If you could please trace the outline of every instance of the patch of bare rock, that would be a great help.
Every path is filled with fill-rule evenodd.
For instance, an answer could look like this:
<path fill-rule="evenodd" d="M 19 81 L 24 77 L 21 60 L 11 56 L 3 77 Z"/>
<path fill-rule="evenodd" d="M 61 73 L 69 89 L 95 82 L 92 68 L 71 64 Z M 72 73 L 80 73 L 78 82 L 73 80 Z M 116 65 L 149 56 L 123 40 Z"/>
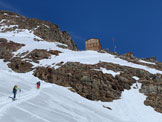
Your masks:
<path fill-rule="evenodd" d="M 23 44 L 21 44 L 6 40 L 7 39 L 0 38 L 0 59 L 4 59 L 5 61 L 9 61 L 12 57 L 13 56 L 13 52 L 17 51 L 18 50 L 23 46 L 25 45 Z"/>
<path fill-rule="evenodd" d="M 133 63 L 142 65 L 152 68 L 159 70 L 162 70 L 162 63 L 157 61 L 156 62 L 156 57 L 152 57 L 143 59 L 142 60 L 146 61 L 151 62 L 149 63 L 151 64 L 142 62 L 138 61 L 142 59 L 139 59 L 135 57 L 134 56 L 132 52 L 128 52 L 128 53 L 121 55 L 117 55 L 117 57 L 128 61 L 128 62 L 132 62 Z"/>
<path fill-rule="evenodd" d="M 26 55 L 25 58 L 32 59 L 33 62 L 38 63 L 39 63 L 39 60 L 44 59 L 49 59 L 51 55 L 59 56 L 58 55 L 60 54 L 58 53 L 62 53 L 60 51 L 56 50 L 52 50 L 48 51 L 43 49 L 36 49 L 32 51 L 28 54 L 27 53 L 27 57 Z"/>
<path fill-rule="evenodd" d="M 142 84 L 142 88 L 141 86 L 140 92 L 144 93 L 147 97 L 147 98 L 144 103 L 146 103 L 144 104 L 152 107 L 157 111 L 162 113 L 162 76 L 161 74 L 157 74 L 155 75 L 151 75 L 151 76 L 150 80 L 140 80 L 139 82 L 143 83 Z"/>
<path fill-rule="evenodd" d="M 48 67 L 37 67 L 34 73 L 34 75 L 41 79 L 51 83 L 56 83 L 56 84 L 68 87 L 72 87 L 75 91 L 84 97 L 88 98 L 89 99 L 94 100 L 111 101 L 115 99 L 119 99 L 121 95 L 121 92 L 125 89 L 130 89 L 130 86 L 136 81 L 131 77 L 136 76 L 143 78 L 146 76 L 140 73 L 143 73 L 148 74 L 144 72 L 146 71 L 140 70 L 138 69 L 134 70 L 131 68 L 113 64 L 109 63 L 106 63 L 102 62 L 95 65 L 90 65 L 82 64 L 75 62 L 69 62 L 67 63 L 61 67 L 55 70 L 54 68 Z M 110 74 L 104 74 L 103 72 L 94 70 L 94 69 L 98 69 L 101 67 L 108 69 L 106 70 L 120 71 L 121 73 L 115 77 L 114 77 Z"/>
<path fill-rule="evenodd" d="M 13 59 L 9 62 L 11 63 L 8 63 L 8 67 L 10 68 L 14 71 L 19 73 L 23 73 L 31 71 L 33 68 L 32 67 L 33 65 L 31 63 L 24 61 L 17 57 L 16 57 L 12 58 Z"/>

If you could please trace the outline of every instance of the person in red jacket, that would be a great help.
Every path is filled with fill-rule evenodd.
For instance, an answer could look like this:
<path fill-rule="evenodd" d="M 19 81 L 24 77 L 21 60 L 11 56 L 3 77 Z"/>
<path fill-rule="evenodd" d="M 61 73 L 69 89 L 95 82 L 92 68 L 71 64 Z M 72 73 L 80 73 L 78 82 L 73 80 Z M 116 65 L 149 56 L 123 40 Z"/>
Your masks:
<path fill-rule="evenodd" d="M 37 89 L 41 88 L 40 87 L 40 81 L 39 81 L 35 84 L 37 85 Z"/>

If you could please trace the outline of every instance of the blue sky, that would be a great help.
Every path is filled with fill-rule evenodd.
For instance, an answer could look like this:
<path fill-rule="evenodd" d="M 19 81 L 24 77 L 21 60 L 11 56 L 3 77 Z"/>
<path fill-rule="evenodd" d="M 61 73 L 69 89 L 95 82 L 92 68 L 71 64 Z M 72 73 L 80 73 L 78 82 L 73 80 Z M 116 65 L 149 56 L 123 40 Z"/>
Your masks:
<path fill-rule="evenodd" d="M 103 49 L 109 48 L 113 52 L 113 45 L 112 38 L 115 38 L 115 43 L 117 47 L 116 51 L 120 54 L 123 54 L 127 52 L 133 52 L 136 57 L 149 57 L 156 56 L 158 60 L 162 61 L 162 55 L 161 57 L 162 47 L 162 0 L 44 0 L 0 0 L 0 10 L 9 10 L 23 15 L 29 17 L 41 19 L 49 21 L 58 25 L 61 30 L 65 30 L 69 32 L 80 50 L 85 50 L 85 40 L 92 38 L 99 38 L 101 42 Z"/>

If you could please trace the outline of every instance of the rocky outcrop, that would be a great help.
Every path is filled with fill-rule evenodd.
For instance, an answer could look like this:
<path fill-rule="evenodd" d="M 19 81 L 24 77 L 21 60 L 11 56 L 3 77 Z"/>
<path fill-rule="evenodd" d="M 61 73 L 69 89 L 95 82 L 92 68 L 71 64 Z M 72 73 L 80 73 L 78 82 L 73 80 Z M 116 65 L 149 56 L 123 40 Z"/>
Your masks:
<path fill-rule="evenodd" d="M 56 83 L 56 84 L 68 87 L 72 87 L 75 91 L 84 97 L 93 100 L 111 101 L 114 99 L 119 99 L 120 97 L 121 91 L 124 90 L 112 76 L 107 74 L 105 75 L 101 72 L 98 73 L 97 71 L 88 69 L 88 66 L 77 63 L 68 63 L 56 70 L 52 69 L 54 68 L 46 67 L 48 68 L 42 67 L 38 67 L 33 74 L 41 79 L 51 83 Z"/>
<path fill-rule="evenodd" d="M 6 40 L 7 39 L 0 38 L 0 59 L 4 59 L 5 61 L 9 61 L 13 55 L 13 52 L 17 51 L 19 49 L 23 46 L 25 45 L 23 44 L 21 44 Z"/>
<path fill-rule="evenodd" d="M 122 56 L 130 57 L 128 58 L 134 59 L 136 57 L 134 57 L 132 52 L 127 52 L 129 53 L 126 53 Z"/>
<path fill-rule="evenodd" d="M 72 39 L 72 38 L 68 32 L 66 31 L 62 31 L 63 35 L 62 34 L 63 42 L 67 42 L 65 44 L 69 45 L 71 48 L 72 49 L 76 51 L 78 50 L 77 47 Z"/>
<path fill-rule="evenodd" d="M 144 101 L 145 105 L 147 105 L 152 107 L 156 110 L 155 111 L 162 113 L 162 96 L 160 93 L 159 95 L 153 94 L 154 95 L 149 95 L 145 101 L 145 103 Z"/>
<path fill-rule="evenodd" d="M 136 81 L 132 78 L 132 74 L 126 75 L 124 74 L 126 73 L 120 73 L 122 74 L 115 77 L 114 77 L 110 74 L 105 74 L 100 71 L 96 71 L 95 69 L 99 69 L 102 66 L 106 67 L 104 68 L 110 69 L 115 71 L 119 65 L 115 65 L 107 63 L 105 66 L 106 63 L 100 63 L 96 65 L 87 65 L 78 63 L 76 63 L 69 62 L 64 65 L 56 70 L 50 67 L 39 67 L 35 69 L 34 75 L 39 78 L 46 81 L 46 82 L 55 83 L 62 86 L 71 87 L 73 88 L 73 91 L 75 91 L 82 96 L 92 100 L 94 100 L 111 101 L 115 99 L 119 99 L 121 95 L 121 92 L 125 89 L 130 89 L 130 86 Z"/>
<path fill-rule="evenodd" d="M 23 73 L 28 72 L 32 70 L 32 66 L 34 66 L 30 63 L 25 61 L 23 61 L 19 58 L 15 57 L 17 58 L 13 58 L 9 64 L 8 62 L 8 67 L 12 69 L 14 71 L 19 73 Z"/>
<path fill-rule="evenodd" d="M 144 104 L 152 107 L 157 111 L 162 113 L 162 75 L 158 74 L 155 75 L 151 75 L 151 79 L 149 80 L 140 80 L 139 82 L 143 83 L 142 84 L 142 88 L 141 86 L 140 92 L 145 94 L 147 97 L 147 98 L 144 103 L 146 103 Z"/>
<path fill-rule="evenodd" d="M 138 61 L 142 59 L 139 59 L 133 56 L 133 53 L 129 52 L 123 55 L 117 55 L 116 57 L 126 60 L 129 62 L 131 62 L 137 64 L 143 65 L 148 67 L 153 68 L 158 70 L 162 70 L 162 63 L 158 62 L 154 59 L 157 59 L 155 57 L 143 59 L 141 60 L 147 61 L 150 63 L 139 62 L 141 61 Z"/>
<path fill-rule="evenodd" d="M 138 82 L 142 84 L 142 86 L 140 90 L 140 92 L 146 95 L 147 97 L 145 101 L 144 102 L 145 105 L 153 107 L 156 111 L 161 112 L 162 112 L 162 101 L 161 97 L 162 91 L 162 76 L 159 74 L 154 75 L 144 70 L 125 66 L 121 66 L 116 64 L 101 62 L 95 65 L 90 65 L 82 64 L 75 62 L 69 62 L 60 67 L 60 68 L 56 69 L 49 67 L 39 67 L 35 70 L 34 75 L 39 78 L 46 81 L 46 82 L 55 83 L 62 86 L 71 87 L 70 91 L 76 92 L 82 96 L 86 98 L 91 100 L 112 101 L 116 99 L 120 99 L 121 94 L 124 89 L 125 89 L 129 90 L 132 85 L 132 84 L 137 82 L 136 80 L 131 77 L 136 76 L 140 78 Z M 110 74 L 103 74 L 100 70 L 99 72 L 100 67 L 104 68 L 108 70 L 112 70 L 115 72 L 120 72 L 120 74 L 114 77 Z"/>
<path fill-rule="evenodd" d="M 38 63 L 40 62 L 38 61 L 42 59 L 46 59 L 50 58 L 51 55 L 55 55 L 58 56 L 60 52 L 61 54 L 61 52 L 56 50 L 52 50 L 48 51 L 43 49 L 36 49 L 32 51 L 26 56 L 25 57 L 25 58 L 32 59 L 33 62 Z"/>
<path fill-rule="evenodd" d="M 144 60 L 152 62 L 156 61 L 156 56 L 152 56 L 154 57 L 149 57 L 144 59 Z"/>
<path fill-rule="evenodd" d="M 49 22 L 43 21 L 38 19 L 28 18 L 25 17 L 11 12 L 5 11 L 0 11 L 0 20 L 2 20 L 4 21 L 0 23 L 0 26 L 4 24 L 9 26 L 10 25 L 15 25 L 15 26 L 8 28 L 4 29 L 3 32 L 16 30 L 17 29 L 27 29 L 33 31 L 35 35 L 39 36 L 41 38 L 46 41 L 53 42 L 58 42 L 62 43 L 67 44 L 69 49 L 76 50 L 78 50 L 74 42 L 69 34 L 65 31 L 60 31 L 57 25 Z"/>

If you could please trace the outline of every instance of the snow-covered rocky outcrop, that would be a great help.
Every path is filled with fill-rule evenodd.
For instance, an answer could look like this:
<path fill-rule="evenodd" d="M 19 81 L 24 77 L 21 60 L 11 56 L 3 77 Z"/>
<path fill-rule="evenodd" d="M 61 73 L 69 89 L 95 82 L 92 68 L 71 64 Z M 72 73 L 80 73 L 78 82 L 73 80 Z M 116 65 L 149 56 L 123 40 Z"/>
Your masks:
<path fill-rule="evenodd" d="M 102 122 L 161 122 L 162 118 L 162 99 L 161 95 L 162 91 L 162 63 L 155 61 L 149 61 L 136 58 L 132 55 L 114 55 L 103 51 L 99 52 L 95 51 L 73 51 L 77 49 L 72 46 L 64 40 L 61 36 L 64 32 L 54 32 L 53 26 L 57 26 L 44 21 L 32 19 L 26 19 L 25 17 L 9 12 L 1 11 L 0 14 L 0 89 L 0 121 L 5 122 L 16 122 L 20 121 L 27 122 Z M 18 100 L 13 102 L 9 97 L 12 96 L 12 87 L 16 84 L 23 90 L 16 95 Z M 35 84 L 37 81 L 41 81 L 41 88 L 37 91 Z M 53 33 L 55 35 L 50 36 L 53 40 L 43 36 L 50 32 L 49 36 Z M 52 28 L 49 31 L 48 28 Z M 41 33 L 37 33 L 38 30 Z"/>

